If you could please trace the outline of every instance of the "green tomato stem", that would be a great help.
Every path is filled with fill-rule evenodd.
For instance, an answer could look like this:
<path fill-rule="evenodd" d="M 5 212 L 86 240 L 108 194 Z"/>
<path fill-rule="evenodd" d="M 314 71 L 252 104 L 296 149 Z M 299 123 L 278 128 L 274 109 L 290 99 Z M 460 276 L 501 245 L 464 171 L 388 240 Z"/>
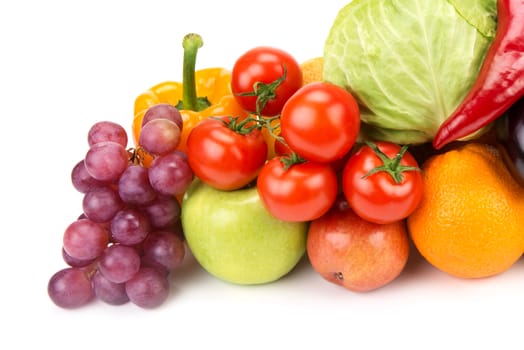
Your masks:
<path fill-rule="evenodd" d="M 280 159 L 284 167 L 284 170 L 287 170 L 296 164 L 304 163 L 307 161 L 294 152 L 291 152 L 293 153 L 281 157 Z"/>
<path fill-rule="evenodd" d="M 405 166 L 400 164 L 401 161 L 409 146 L 410 145 L 403 145 L 397 154 L 393 158 L 389 158 L 386 154 L 381 151 L 375 143 L 367 141 L 366 145 L 371 148 L 374 152 L 380 159 L 382 161 L 383 165 L 374 168 L 364 175 L 363 178 L 366 178 L 376 173 L 381 172 L 386 172 L 392 177 L 396 184 L 400 184 L 403 180 L 403 172 L 408 171 L 421 171 L 420 167 L 410 166 Z"/>
<path fill-rule="evenodd" d="M 256 111 L 250 111 L 255 113 L 259 118 L 263 118 L 262 112 L 268 102 L 273 99 L 277 98 L 276 89 L 285 81 L 287 74 L 287 69 L 285 63 L 283 66 L 283 74 L 279 78 L 274 81 L 270 83 L 265 83 L 258 81 L 253 85 L 253 91 L 251 92 L 241 93 L 237 95 L 242 96 L 256 96 Z"/>

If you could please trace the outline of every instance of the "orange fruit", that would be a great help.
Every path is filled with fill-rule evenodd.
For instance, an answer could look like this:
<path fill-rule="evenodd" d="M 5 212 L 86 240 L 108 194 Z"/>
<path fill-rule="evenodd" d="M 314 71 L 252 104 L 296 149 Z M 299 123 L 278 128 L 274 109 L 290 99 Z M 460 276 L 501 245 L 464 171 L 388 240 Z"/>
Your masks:
<path fill-rule="evenodd" d="M 309 83 L 323 80 L 323 57 L 316 57 L 307 60 L 301 63 L 300 66 L 302 71 L 303 81 L 303 85 L 309 84 Z"/>
<path fill-rule="evenodd" d="M 485 143 L 469 143 L 462 146 L 431 157 L 422 166 L 424 181 L 424 195 L 419 206 L 407 220 L 408 228 L 415 247 L 428 262 L 437 268 L 451 275 L 464 278 L 480 278 L 496 275 L 509 269 L 521 256 L 524 251 L 524 188 L 519 185 L 510 174 L 496 148 Z"/>

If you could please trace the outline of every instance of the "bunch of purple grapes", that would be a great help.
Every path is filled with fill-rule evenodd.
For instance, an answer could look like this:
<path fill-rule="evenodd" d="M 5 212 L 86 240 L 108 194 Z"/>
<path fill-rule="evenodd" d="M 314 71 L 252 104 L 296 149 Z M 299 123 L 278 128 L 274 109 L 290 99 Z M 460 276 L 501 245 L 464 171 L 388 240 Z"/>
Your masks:
<path fill-rule="evenodd" d="M 48 294 L 55 304 L 64 308 L 76 308 L 84 305 L 96 298 L 111 305 L 121 305 L 130 301 L 140 307 L 153 308 L 162 304 L 169 295 L 169 273 L 181 265 L 185 255 L 184 235 L 180 222 L 181 206 L 176 197 L 184 193 L 194 177 L 184 153 L 177 150 L 182 127 L 182 119 L 177 109 L 171 105 L 161 104 L 150 108 L 144 116 L 138 149 L 127 149 L 128 137 L 124 128 L 117 123 L 106 121 L 95 123 L 89 131 L 87 137 L 89 148 L 84 158 L 74 166 L 71 175 L 73 187 L 84 195 L 82 203 L 83 213 L 64 230 L 62 256 L 68 266 L 53 275 L 48 284 Z M 142 162 L 146 154 L 153 158 L 147 168 Z"/>

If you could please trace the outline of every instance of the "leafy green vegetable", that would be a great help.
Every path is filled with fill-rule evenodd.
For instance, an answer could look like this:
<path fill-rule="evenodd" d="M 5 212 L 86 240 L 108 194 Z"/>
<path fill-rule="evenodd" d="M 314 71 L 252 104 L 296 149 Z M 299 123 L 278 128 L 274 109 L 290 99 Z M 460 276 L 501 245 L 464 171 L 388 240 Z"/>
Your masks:
<path fill-rule="evenodd" d="M 474 27 L 483 35 L 492 39 L 495 35 L 497 16 L 497 0 L 447 0 L 456 10 L 458 14 Z"/>
<path fill-rule="evenodd" d="M 496 31 L 496 0 L 354 0 L 338 12 L 325 44 L 324 51 L 324 79 L 348 89 L 361 104 L 362 133 L 364 138 L 379 139 L 400 143 L 422 143 L 432 140 L 440 125 L 453 111 L 465 96 L 475 80 L 487 49 Z"/>

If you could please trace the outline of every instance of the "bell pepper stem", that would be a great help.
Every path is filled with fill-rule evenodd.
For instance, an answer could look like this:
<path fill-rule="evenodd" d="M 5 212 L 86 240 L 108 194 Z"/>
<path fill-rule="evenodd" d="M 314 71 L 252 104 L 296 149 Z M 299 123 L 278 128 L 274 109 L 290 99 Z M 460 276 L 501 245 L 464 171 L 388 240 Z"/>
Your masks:
<path fill-rule="evenodd" d="M 199 48 L 203 47 L 203 41 L 201 36 L 195 33 L 191 33 L 184 36 L 182 44 L 184 50 L 183 63 L 183 92 L 182 109 L 197 111 L 204 109 L 199 106 L 196 90 L 195 72 L 197 53 Z"/>

